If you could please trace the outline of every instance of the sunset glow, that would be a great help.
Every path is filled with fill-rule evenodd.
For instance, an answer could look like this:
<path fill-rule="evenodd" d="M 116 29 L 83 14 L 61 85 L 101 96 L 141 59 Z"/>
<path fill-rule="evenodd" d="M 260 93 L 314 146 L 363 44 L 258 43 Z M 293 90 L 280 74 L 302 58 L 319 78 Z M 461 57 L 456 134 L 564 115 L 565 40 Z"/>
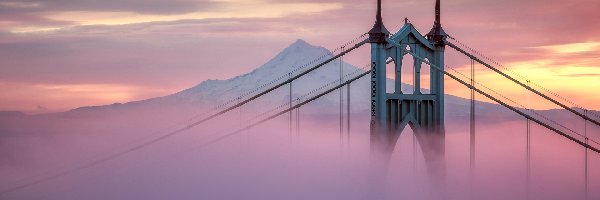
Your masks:
<path fill-rule="evenodd" d="M 136 86 L 128 85 L 100 84 L 22 84 L 0 83 L 0 87 L 4 92 L 0 94 L 0 99 L 6 99 L 0 110 L 12 110 L 16 109 L 30 113 L 37 113 L 54 112 L 68 110 L 77 107 L 100 105 L 110 102 L 115 103 L 120 102 L 122 103 L 144 98 L 150 98 L 159 95 L 167 91 L 158 89 L 144 88 Z M 42 105 L 52 104 L 52 107 L 46 107 Z M 39 105 L 33 108 L 29 105 Z"/>
<path fill-rule="evenodd" d="M 240 199 L 281 200 L 450 199 L 520 200 L 600 200 L 600 90 L 600 0 L 174 0 L 0 0 L 0 200 L 165 200 L 223 200 Z"/>
<path fill-rule="evenodd" d="M 225 79 L 246 73 L 266 62 L 282 49 L 297 39 L 305 39 L 311 43 L 332 49 L 365 32 L 372 26 L 374 9 L 371 1 L 269 1 L 265 0 L 151 1 L 141 4 L 135 1 L 113 2 L 91 1 L 68 2 L 32 1 L 0 1 L 0 57 L 3 61 L 0 71 L 1 90 L 6 91 L 0 98 L 0 110 L 17 110 L 36 113 L 40 106 L 56 112 L 83 106 L 125 102 L 167 95 L 186 89 L 209 79 Z M 456 2 L 444 2 L 442 12 L 446 31 L 528 79 L 589 109 L 600 109 L 600 94 L 589 89 L 600 87 L 600 32 L 597 9 L 600 5 L 597 1 L 590 0 L 516 1 L 469 0 Z M 392 32 L 402 25 L 404 17 L 409 17 L 422 34 L 431 28 L 433 1 L 389 1 L 385 3 L 384 21 Z M 512 96 L 524 95 L 522 89 L 483 68 L 477 68 L 477 79 Z M 467 59 L 449 56 L 454 68 L 468 73 Z M 449 82 L 447 92 L 454 95 L 469 96 L 464 90 Z M 354 65 L 361 66 L 367 61 L 363 56 L 352 60 Z M 519 3 L 520 11 L 515 13 L 512 6 Z M 549 104 L 540 104 L 538 108 L 554 108 Z"/>

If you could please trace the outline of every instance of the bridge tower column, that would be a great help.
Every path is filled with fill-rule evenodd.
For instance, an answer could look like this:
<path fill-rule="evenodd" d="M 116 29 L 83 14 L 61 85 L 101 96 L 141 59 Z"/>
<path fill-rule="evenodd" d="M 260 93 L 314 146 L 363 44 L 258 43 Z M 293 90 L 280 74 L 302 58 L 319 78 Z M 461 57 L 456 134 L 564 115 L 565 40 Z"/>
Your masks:
<path fill-rule="evenodd" d="M 436 0 L 435 11 L 435 17 L 434 26 L 426 36 L 431 43 L 434 48 L 433 51 L 433 59 L 431 60 L 432 64 L 437 65 L 440 69 L 445 70 L 444 56 L 445 50 L 445 42 L 448 36 L 443 29 L 441 23 L 441 17 L 440 0 Z M 434 108 L 434 115 L 435 117 L 434 122 L 439 130 L 443 130 L 444 126 L 444 74 L 436 70 L 430 70 L 430 81 L 431 93 L 435 95 L 435 101 L 437 104 Z"/>
<path fill-rule="evenodd" d="M 371 44 L 371 68 L 372 66 L 371 78 L 371 130 L 375 132 L 381 132 L 386 130 L 388 125 L 387 122 L 387 112 L 388 112 L 386 104 L 387 97 L 386 96 L 386 59 L 389 57 L 387 47 L 386 49 L 387 43 L 386 39 L 389 37 L 389 32 L 383 24 L 381 14 L 381 0 L 378 0 L 378 2 L 376 21 L 373 27 L 369 32 L 369 41 Z"/>

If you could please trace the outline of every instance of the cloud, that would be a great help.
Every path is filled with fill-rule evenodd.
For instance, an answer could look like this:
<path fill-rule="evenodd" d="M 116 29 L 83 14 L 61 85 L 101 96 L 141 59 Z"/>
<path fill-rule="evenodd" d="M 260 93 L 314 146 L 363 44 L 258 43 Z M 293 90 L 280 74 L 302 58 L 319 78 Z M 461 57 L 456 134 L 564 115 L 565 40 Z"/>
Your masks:
<path fill-rule="evenodd" d="M 22 111 L 34 113 L 45 112 L 54 112 L 68 110 L 77 107 L 92 105 L 98 105 L 119 102 L 126 102 L 146 98 L 151 98 L 164 92 L 157 87 L 149 88 L 136 85 L 100 84 L 56 84 L 5 82 L 0 82 L 0 87 L 4 92 L 0 96 L 0 110 L 12 110 L 17 109 Z"/>
<path fill-rule="evenodd" d="M 560 76 L 573 77 L 600 77 L 600 73 L 588 73 L 584 74 L 563 74 Z"/>
<path fill-rule="evenodd" d="M 558 53 L 562 54 L 575 53 L 592 52 L 600 50 L 600 42 L 581 42 L 579 43 L 562 44 L 556 45 L 549 45 L 545 46 L 535 47 L 533 48 L 539 48 L 541 49 L 550 51 L 552 53 Z"/>
<path fill-rule="evenodd" d="M 217 2 L 222 5 L 217 7 L 203 6 L 201 9 L 186 5 L 187 1 L 174 1 L 174 2 L 154 0 L 150 2 L 148 8 L 156 8 L 171 10 L 169 6 L 162 6 L 162 4 L 168 4 L 181 5 L 186 9 L 185 11 L 169 13 L 161 12 L 144 12 L 144 10 L 135 10 L 144 7 L 132 2 L 123 2 L 102 4 L 101 1 L 83 2 L 82 7 L 77 4 L 56 8 L 51 5 L 40 4 L 40 10 L 44 10 L 43 12 L 26 9 L 22 12 L 12 11 L 11 14 L 22 15 L 29 15 L 33 18 L 29 20 L 23 18 L 7 19 L 3 20 L 5 25 L 4 29 L 16 33 L 43 32 L 75 26 L 88 25 L 121 25 L 141 23 L 164 22 L 187 20 L 212 19 L 223 18 L 279 18 L 296 14 L 317 13 L 341 8 L 341 3 L 321 3 L 307 2 L 285 3 L 270 3 L 259 1 Z M 201 4 L 207 4 L 212 5 L 213 1 L 206 1 Z M 95 6 L 95 4 L 101 4 L 103 6 Z M 145 0 L 143 4 L 149 4 Z M 201 2 L 193 2 L 198 5 Z M 29 23 L 30 21 L 38 23 Z M 53 25 L 52 22 L 58 22 Z"/>
<path fill-rule="evenodd" d="M 25 0 L 13 1 L 9 0 L 4 2 L 0 3 L 0 10 L 5 11 L 10 9 L 16 12 L 51 12 L 74 11 L 102 11 L 125 12 L 130 12 L 152 14 L 178 14 L 203 10 L 212 10 L 218 7 L 220 3 L 218 1 L 210 0 L 171 0 L 167 1 L 163 0 L 149 0 L 141 1 L 131 0 L 109 1 L 85 0 Z"/>
<path fill-rule="evenodd" d="M 200 0 L 196 1 L 190 0 L 174 0 L 170 1 L 158 0 L 137 1 L 133 0 L 115 1 L 77 0 L 52 0 L 48 1 L 34 0 L 23 0 L 15 1 L 9 0 L 0 3 L 0 29 L 11 30 L 14 32 L 25 32 L 56 29 L 68 25 L 76 25 L 78 22 L 71 19 L 52 19 L 47 16 L 55 15 L 67 12 L 105 12 L 150 14 L 163 15 L 171 15 L 212 10 L 219 8 L 220 3 L 212 0 Z"/>

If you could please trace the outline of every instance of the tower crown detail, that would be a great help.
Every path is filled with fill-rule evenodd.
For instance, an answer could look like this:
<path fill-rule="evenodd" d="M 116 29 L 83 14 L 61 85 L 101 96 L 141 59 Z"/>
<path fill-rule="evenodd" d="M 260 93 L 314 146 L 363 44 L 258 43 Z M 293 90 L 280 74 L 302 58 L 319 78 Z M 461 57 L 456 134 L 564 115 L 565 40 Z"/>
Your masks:
<path fill-rule="evenodd" d="M 387 42 L 385 40 L 389 35 L 390 34 L 388 30 L 384 26 L 381 14 L 381 0 L 377 0 L 377 9 L 376 20 L 374 25 L 372 29 L 368 32 L 369 36 L 369 42 L 374 43 L 383 43 Z"/>

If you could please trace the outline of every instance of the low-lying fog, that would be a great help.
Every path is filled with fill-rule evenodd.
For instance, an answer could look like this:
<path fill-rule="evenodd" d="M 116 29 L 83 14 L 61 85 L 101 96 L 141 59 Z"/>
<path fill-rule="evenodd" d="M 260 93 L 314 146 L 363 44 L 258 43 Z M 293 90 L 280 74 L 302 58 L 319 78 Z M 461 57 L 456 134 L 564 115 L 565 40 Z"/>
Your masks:
<path fill-rule="evenodd" d="M 171 126 L 182 119 L 158 113 L 162 117 L 155 118 L 150 115 L 140 118 L 110 115 L 100 118 L 41 116 L 37 117 L 15 116 L 3 118 L 0 142 L 0 190 L 11 190 L 0 195 L 0 199 L 14 200 L 29 199 L 59 200 L 76 199 L 94 200 L 171 199 L 369 199 L 526 199 L 528 195 L 533 199 L 585 199 L 584 149 L 575 143 L 537 125 L 532 125 L 531 146 L 531 175 L 527 186 L 526 120 L 479 120 L 476 125 L 476 153 L 473 170 L 470 165 L 469 130 L 468 117 L 457 117 L 447 120 L 445 139 L 445 166 L 435 166 L 444 170 L 445 178 L 432 177 L 424 158 L 422 148 L 414 139 L 412 131 L 408 127 L 400 136 L 386 171 L 378 167 L 380 179 L 375 179 L 370 157 L 368 120 L 365 113 L 352 113 L 349 135 L 346 130 L 340 136 L 338 115 L 318 116 L 300 115 L 299 130 L 293 123 L 291 134 L 287 114 L 249 130 L 226 137 L 221 137 L 243 126 L 238 111 L 234 112 L 158 142 L 108 160 L 104 159 L 156 138 L 185 124 Z M 600 199 L 600 155 L 589 150 L 588 157 L 589 199 Z M 589 133 L 598 134 L 598 129 L 590 129 Z"/>

